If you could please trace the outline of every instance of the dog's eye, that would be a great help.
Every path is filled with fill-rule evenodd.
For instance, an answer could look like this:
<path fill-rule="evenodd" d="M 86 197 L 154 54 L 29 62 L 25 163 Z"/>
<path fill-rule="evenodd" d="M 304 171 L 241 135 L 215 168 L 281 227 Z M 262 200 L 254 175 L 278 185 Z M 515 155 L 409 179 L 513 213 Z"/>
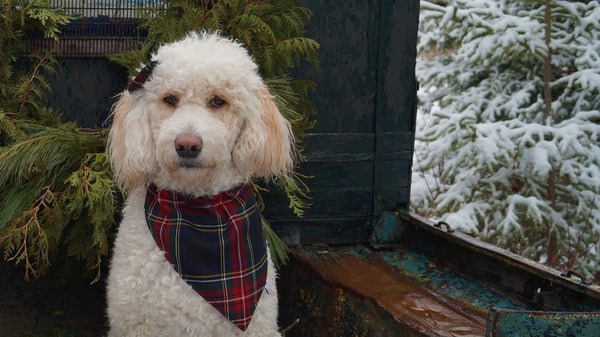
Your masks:
<path fill-rule="evenodd" d="M 214 96 L 210 102 L 210 105 L 215 108 L 217 108 L 221 107 L 226 104 L 226 101 L 221 98 L 217 96 Z"/>
<path fill-rule="evenodd" d="M 169 106 L 174 107 L 175 107 L 178 105 L 179 101 L 177 97 L 173 95 L 168 95 L 163 98 L 163 102 Z"/>

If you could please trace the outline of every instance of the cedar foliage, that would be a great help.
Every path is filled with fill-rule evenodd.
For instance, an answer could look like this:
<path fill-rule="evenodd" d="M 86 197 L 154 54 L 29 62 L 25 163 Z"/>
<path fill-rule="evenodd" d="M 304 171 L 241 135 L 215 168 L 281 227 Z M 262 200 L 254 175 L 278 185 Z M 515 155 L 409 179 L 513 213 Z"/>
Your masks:
<path fill-rule="evenodd" d="M 83 129 L 72 123 L 62 123 L 58 112 L 47 107 L 46 95 L 51 90 L 44 76 L 53 73 L 57 67 L 53 50 L 31 55 L 29 63 L 19 60 L 19 71 L 14 70 L 28 34 L 33 29 L 42 30 L 44 36 L 58 40 L 61 26 L 71 19 L 60 10 L 51 8 L 49 0 L 0 0 L 0 103 L 0 186 L 4 192 L 0 197 L 0 245 L 4 259 L 25 265 L 25 279 L 45 275 L 53 261 L 64 258 L 64 253 L 82 262 L 97 280 L 101 277 L 102 262 L 106 259 L 122 202 L 120 194 L 113 183 L 111 170 L 105 150 L 106 129 Z M 259 65 L 261 72 L 282 113 L 292 124 L 300 156 L 302 160 L 302 136 L 313 124 L 309 117 L 316 109 L 305 97 L 315 85 L 309 81 L 292 79 L 287 72 L 305 60 L 318 66 L 318 43 L 303 36 L 305 23 L 310 19 L 310 11 L 297 6 L 294 1 L 192 1 L 177 0 L 158 2 L 155 7 L 139 9 L 142 17 L 139 25 L 148 32 L 148 39 L 136 50 L 109 58 L 128 68 L 131 74 L 163 43 L 179 39 L 192 30 L 220 31 L 245 43 Z M 301 181 L 302 176 L 294 172 L 293 177 L 280 177 L 277 182 L 290 200 L 290 208 L 300 217 L 308 204 L 308 188 Z M 286 260 L 287 248 L 265 222 L 271 249 L 281 262 Z M 264 184 L 254 183 L 255 190 L 265 190 Z"/>
<path fill-rule="evenodd" d="M 0 198 L 0 244 L 4 259 L 24 264 L 26 279 L 43 275 L 51 263 L 52 255 L 63 249 L 99 274 L 101 258 L 109 253 L 108 234 L 114 224 L 116 194 L 112 185 L 106 157 L 104 153 L 105 140 L 96 133 L 82 130 L 72 123 L 61 123 L 59 114 L 47 107 L 46 96 L 50 88 L 45 76 L 54 73 L 57 66 L 53 51 L 42 51 L 29 56 L 28 60 L 17 60 L 24 47 L 27 35 L 35 30 L 43 32 L 44 36 L 58 40 L 59 27 L 69 22 L 70 17 L 59 10 L 51 8 L 49 0 L 2 0 L 0 20 L 0 124 L 0 184 L 3 192 Z"/>

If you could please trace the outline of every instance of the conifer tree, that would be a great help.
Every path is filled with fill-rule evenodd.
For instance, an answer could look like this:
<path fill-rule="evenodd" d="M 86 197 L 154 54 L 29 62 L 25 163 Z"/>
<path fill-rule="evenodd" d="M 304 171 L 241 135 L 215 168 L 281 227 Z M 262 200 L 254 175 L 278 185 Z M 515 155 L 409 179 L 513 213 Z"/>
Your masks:
<path fill-rule="evenodd" d="M 419 56 L 416 73 L 422 87 L 419 93 L 420 112 L 418 117 L 411 205 L 415 212 L 444 220 L 483 239 L 557 268 L 579 272 L 588 280 L 600 279 L 600 145 L 600 4 L 596 1 L 531 0 L 524 1 L 455 0 L 455 1 L 421 1 Z"/>
<path fill-rule="evenodd" d="M 23 71 L 15 71 L 15 62 L 22 51 L 31 28 L 41 29 L 46 37 L 60 39 L 60 27 L 71 19 L 60 10 L 51 8 L 49 0 L 0 0 L 0 24 L 3 28 L 0 32 L 0 182 L 3 193 L 0 197 L 0 248 L 3 252 L 3 258 L 24 265 L 26 279 L 43 275 L 55 259 L 64 259 L 64 252 L 84 263 L 97 281 L 100 277 L 102 262 L 106 260 L 120 211 L 121 195 L 112 182 L 112 174 L 105 151 L 106 129 L 83 129 L 72 123 L 61 123 L 59 113 L 47 107 L 46 94 L 51 90 L 44 76 L 55 71 L 56 62 L 52 51 L 44 51 L 31 57 L 30 67 Z M 303 132 L 312 126 L 309 116 L 315 109 L 304 97 L 313 86 L 312 82 L 292 79 L 286 72 L 304 60 L 318 65 L 316 41 L 303 37 L 304 27 L 310 16 L 310 12 L 296 5 L 296 1 L 242 1 L 238 0 L 204 1 L 173 0 L 160 2 L 155 7 L 140 9 L 144 15 L 141 24 L 148 32 L 148 40 L 138 50 L 111 58 L 128 67 L 132 73 L 161 44 L 181 37 L 191 30 L 219 30 L 244 42 L 253 54 L 281 111 L 292 123 L 298 145 L 302 143 Z M 307 206 L 307 190 L 296 173 L 295 178 L 282 177 L 277 181 L 290 199 L 290 206 L 299 217 Z M 286 247 L 271 229 L 265 226 L 274 255 L 286 258 Z M 256 189 L 265 189 L 256 183 Z"/>

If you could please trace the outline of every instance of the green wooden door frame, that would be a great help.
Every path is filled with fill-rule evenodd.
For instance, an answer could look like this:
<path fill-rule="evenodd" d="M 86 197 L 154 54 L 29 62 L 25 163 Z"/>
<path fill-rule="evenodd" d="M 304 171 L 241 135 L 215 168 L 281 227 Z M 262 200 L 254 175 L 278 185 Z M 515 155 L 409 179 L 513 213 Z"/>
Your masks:
<path fill-rule="evenodd" d="M 275 189 L 263 196 L 268 206 L 264 213 L 277 233 L 290 245 L 320 242 L 333 244 L 342 243 L 352 244 L 368 242 L 375 221 L 386 211 L 408 210 L 409 203 L 416 106 L 416 89 L 415 70 L 419 7 L 419 0 L 381 0 L 332 2 L 325 0 L 306 0 L 301 3 L 314 13 L 307 27 L 307 35 L 320 43 L 320 69 L 302 66 L 295 70 L 294 77 L 316 81 L 317 90 L 308 97 L 317 106 L 316 125 L 304 139 L 306 161 L 299 164 L 298 172 L 315 178 L 305 180 L 310 190 L 312 205 L 303 218 L 297 218 L 288 210 L 285 196 Z"/>
<path fill-rule="evenodd" d="M 416 48 L 419 6 L 419 1 L 405 1 L 381 0 L 379 11 L 379 27 L 377 67 L 377 81 L 375 121 L 374 197 L 374 216 L 378 217 L 385 211 L 408 210 L 410 194 L 411 173 L 417 101 L 416 97 L 417 87 L 415 75 Z"/>

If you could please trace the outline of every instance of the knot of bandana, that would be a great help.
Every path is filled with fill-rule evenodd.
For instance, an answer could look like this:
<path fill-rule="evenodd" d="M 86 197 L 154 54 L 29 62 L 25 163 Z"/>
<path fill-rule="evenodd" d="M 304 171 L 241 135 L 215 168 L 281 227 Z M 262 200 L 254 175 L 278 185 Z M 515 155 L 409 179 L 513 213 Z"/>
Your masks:
<path fill-rule="evenodd" d="M 148 188 L 145 202 L 146 218 L 147 224 L 159 248 L 164 251 L 167 259 L 176 271 L 195 291 L 239 328 L 245 331 L 250 323 L 253 314 L 266 282 L 267 274 L 267 252 L 260 212 L 251 187 L 246 184 L 240 187 L 212 197 L 191 198 L 184 195 L 158 189 L 153 184 Z"/>
<path fill-rule="evenodd" d="M 147 80 L 152 73 L 152 72 L 154 68 L 158 63 L 157 61 L 151 61 L 142 68 L 139 72 L 128 85 L 128 90 L 131 91 L 135 91 L 142 88 L 143 85 Z"/>

